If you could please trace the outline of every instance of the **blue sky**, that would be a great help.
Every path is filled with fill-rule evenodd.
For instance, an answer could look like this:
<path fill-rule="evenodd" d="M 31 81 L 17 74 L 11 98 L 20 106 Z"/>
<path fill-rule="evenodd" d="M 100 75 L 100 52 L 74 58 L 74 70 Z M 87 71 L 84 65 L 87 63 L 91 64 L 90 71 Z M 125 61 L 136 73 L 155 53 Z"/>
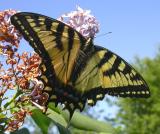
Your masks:
<path fill-rule="evenodd" d="M 100 30 L 99 34 L 103 34 L 109 32 L 113 33 L 108 35 L 99 37 L 95 39 L 95 44 L 97 44 L 107 48 L 111 50 L 119 55 L 127 61 L 132 62 L 135 56 L 138 56 L 142 58 L 147 57 L 153 57 L 155 54 L 157 48 L 160 43 L 160 1 L 156 0 L 126 0 L 96 0 L 38 0 L 0 0 L 0 10 L 11 9 L 15 9 L 21 11 L 40 13 L 51 17 L 56 18 L 65 13 L 75 10 L 76 4 L 85 9 L 91 10 L 91 13 L 96 17 L 100 24 Z M 107 112 L 112 114 L 116 112 L 116 108 L 112 109 L 107 107 Z M 23 43 L 22 49 L 26 50 L 26 43 Z M 104 106 L 107 104 L 103 104 Z"/>
<path fill-rule="evenodd" d="M 99 34 L 107 33 L 108 32 L 112 32 L 112 34 L 96 38 L 94 43 L 103 46 L 111 50 L 119 55 L 129 62 L 133 61 L 134 56 L 138 55 L 140 57 L 147 57 L 145 56 L 154 57 L 157 47 L 160 42 L 160 8 L 159 10 L 160 1 L 156 0 L 151 1 L 149 0 L 131 0 L 133 1 L 123 0 L 118 1 L 112 0 L 99 0 L 101 1 L 93 0 L 67 0 L 69 1 L 63 0 L 47 0 L 43 1 L 23 0 L 24 1 L 16 0 L 1 0 L 0 5 L 0 10 L 10 9 L 15 9 L 20 11 L 24 11 L 40 13 L 51 17 L 56 18 L 65 13 L 75 10 L 76 5 L 78 5 L 85 9 L 91 10 L 92 14 L 96 17 L 100 24 L 100 30 Z"/>

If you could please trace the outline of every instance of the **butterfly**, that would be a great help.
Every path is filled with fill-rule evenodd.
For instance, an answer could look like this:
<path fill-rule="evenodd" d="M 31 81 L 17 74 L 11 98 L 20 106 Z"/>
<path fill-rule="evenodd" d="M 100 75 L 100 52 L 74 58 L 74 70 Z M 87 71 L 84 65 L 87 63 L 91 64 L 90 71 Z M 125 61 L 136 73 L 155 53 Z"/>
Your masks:
<path fill-rule="evenodd" d="M 60 103 L 64 104 L 66 109 L 70 112 L 71 118 L 76 108 L 83 112 L 86 102 L 89 105 L 94 106 L 98 100 L 102 100 L 106 94 L 111 96 L 130 97 L 149 97 L 150 93 L 148 85 L 139 73 L 135 69 L 119 56 L 107 49 L 100 46 L 94 45 L 93 38 L 86 39 L 81 34 L 71 27 L 64 23 L 55 19 L 42 15 L 34 13 L 22 12 L 17 13 L 11 17 L 11 22 L 29 43 L 34 50 L 42 58 L 42 62 L 41 66 L 43 71 L 39 79 L 44 83 L 44 92 L 48 94 L 49 96 L 47 103 L 52 102 L 56 104 Z"/>

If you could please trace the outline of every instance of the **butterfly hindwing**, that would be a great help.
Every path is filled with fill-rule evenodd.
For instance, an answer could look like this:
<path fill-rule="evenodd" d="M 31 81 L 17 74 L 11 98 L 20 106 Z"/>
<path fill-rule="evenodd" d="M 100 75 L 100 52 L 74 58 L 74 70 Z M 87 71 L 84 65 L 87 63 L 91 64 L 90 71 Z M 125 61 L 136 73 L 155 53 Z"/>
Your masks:
<path fill-rule="evenodd" d="M 105 94 L 108 94 L 113 96 L 128 97 L 149 97 L 150 95 L 149 89 L 148 86 L 144 80 L 139 73 L 124 60 L 120 57 L 114 53 L 107 49 L 103 48 L 99 46 L 94 46 L 95 49 L 91 59 L 89 59 L 88 63 L 85 68 L 82 72 L 80 76 L 77 80 L 77 86 L 79 83 L 79 85 L 78 89 L 80 86 L 84 90 L 84 96 L 87 96 L 88 102 L 91 105 L 95 105 L 96 101 L 103 98 Z M 87 72 L 86 75 L 84 75 L 86 71 Z M 94 64 L 90 64 L 93 63 L 94 61 Z"/>
<path fill-rule="evenodd" d="M 100 61 L 98 65 L 103 75 L 103 83 L 102 88 L 112 91 L 109 93 L 112 95 L 116 95 L 126 97 L 147 97 L 149 94 L 149 90 L 148 86 L 140 74 L 124 60 L 122 58 L 110 51 L 101 47 L 95 47 L 101 60 Z M 113 88 L 113 92 L 112 90 Z"/>

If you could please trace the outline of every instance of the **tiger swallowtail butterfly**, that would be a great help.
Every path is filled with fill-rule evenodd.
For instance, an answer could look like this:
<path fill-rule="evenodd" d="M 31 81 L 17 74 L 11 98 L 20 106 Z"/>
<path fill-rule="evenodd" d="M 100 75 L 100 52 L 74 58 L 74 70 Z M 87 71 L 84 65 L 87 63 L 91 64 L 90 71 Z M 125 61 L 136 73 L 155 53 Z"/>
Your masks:
<path fill-rule="evenodd" d="M 71 27 L 55 19 L 42 15 L 34 13 L 21 12 L 16 14 L 11 17 L 11 22 L 29 43 L 35 51 L 42 59 L 42 67 L 45 68 L 40 78 L 40 79 L 44 84 L 44 90 L 49 96 L 47 104 L 50 102 L 54 102 L 56 104 L 60 103 L 64 104 L 66 109 L 70 112 L 70 119 L 76 109 L 83 110 L 86 103 L 92 106 L 96 104 L 97 100 L 102 100 L 106 94 L 113 96 L 128 97 L 149 97 L 150 95 L 149 89 L 145 81 L 138 72 L 119 56 L 107 49 L 93 44 L 93 38 L 85 39 L 81 34 Z"/>

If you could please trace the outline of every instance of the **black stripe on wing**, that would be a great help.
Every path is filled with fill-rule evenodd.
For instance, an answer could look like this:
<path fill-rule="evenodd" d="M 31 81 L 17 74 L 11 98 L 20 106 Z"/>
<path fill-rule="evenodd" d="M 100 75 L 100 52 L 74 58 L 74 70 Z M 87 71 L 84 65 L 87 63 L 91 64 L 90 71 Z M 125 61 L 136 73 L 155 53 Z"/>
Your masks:
<path fill-rule="evenodd" d="M 114 53 L 104 48 L 97 46 L 95 46 L 95 51 L 99 52 L 101 51 L 105 52 L 104 56 L 103 56 L 98 65 L 99 69 L 102 69 L 104 77 L 104 79 L 106 78 L 110 80 L 110 82 L 114 81 L 115 83 L 103 83 L 104 85 L 101 87 L 104 88 L 105 92 L 107 92 L 112 95 L 126 96 L 131 97 L 133 96 L 138 97 L 140 96 L 145 97 L 149 97 L 150 94 L 148 85 L 147 84 L 141 75 L 131 66 L 124 60 L 120 57 Z M 124 83 L 123 79 L 127 80 Z M 121 82 L 121 86 L 119 83 L 116 82 Z M 107 86 L 107 84 L 109 85 L 110 84 L 110 86 Z M 107 66 L 111 65 L 110 66 L 110 67 Z M 115 77 L 112 77 L 113 76 Z M 122 79 L 119 79 L 120 78 Z"/>

